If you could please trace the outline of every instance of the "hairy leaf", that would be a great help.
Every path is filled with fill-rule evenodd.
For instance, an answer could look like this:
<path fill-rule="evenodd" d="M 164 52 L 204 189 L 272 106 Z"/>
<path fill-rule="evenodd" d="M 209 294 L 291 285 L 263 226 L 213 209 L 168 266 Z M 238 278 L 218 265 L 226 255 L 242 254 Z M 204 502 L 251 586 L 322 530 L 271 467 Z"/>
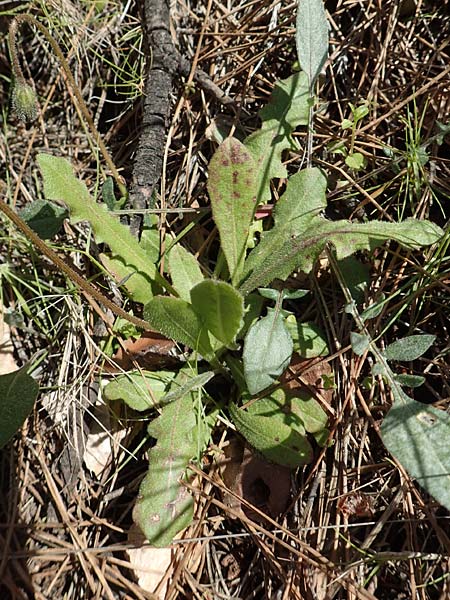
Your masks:
<path fill-rule="evenodd" d="M 100 258 L 102 263 L 110 274 L 114 276 L 116 282 L 125 286 L 134 301 L 144 304 L 148 303 L 153 297 L 155 292 L 162 291 L 155 284 L 150 282 L 147 275 L 137 271 L 130 271 L 130 267 L 121 256 L 111 256 L 101 253 Z"/>
<path fill-rule="evenodd" d="M 423 334 L 421 335 L 413 335 L 397 340 L 385 348 L 383 355 L 386 360 L 405 361 L 412 361 L 423 355 L 430 347 L 434 342 L 437 336 L 428 334 Z"/>
<path fill-rule="evenodd" d="M 267 316 L 262 318 L 250 327 L 245 339 L 243 352 L 244 372 L 249 392 L 255 395 L 275 382 L 278 376 L 282 374 L 290 362 L 293 350 L 293 342 L 288 330 L 280 313 L 273 310 Z"/>
<path fill-rule="evenodd" d="M 165 405 L 160 416 L 150 423 L 148 430 L 149 435 L 158 441 L 149 453 L 149 471 L 141 483 L 138 499 L 133 511 L 133 518 L 153 546 L 162 547 L 171 543 L 175 535 L 191 522 L 193 514 L 193 500 L 187 489 L 179 481 L 186 477 L 186 470 L 190 461 L 199 456 L 208 441 L 217 415 L 216 411 L 208 415 L 198 415 L 196 392 L 190 392 L 175 401 Z M 186 372 L 182 372 L 178 377 L 181 388 L 187 380 Z"/>
<path fill-rule="evenodd" d="M 190 302 L 190 293 L 192 288 L 203 280 L 203 276 L 199 264 L 194 255 L 187 251 L 181 244 L 177 244 L 170 250 L 169 259 L 169 269 L 173 286 L 183 300 Z"/>
<path fill-rule="evenodd" d="M 224 282 L 212 280 L 209 280 L 205 280 L 195 286 L 191 291 L 191 299 L 192 305 L 199 318 L 203 321 L 208 329 L 217 339 L 226 345 L 231 345 L 243 324 L 244 308 L 243 297 L 230 285 Z"/>
<path fill-rule="evenodd" d="M 443 235 L 443 231 L 436 225 L 428 221 L 421 221 L 411 218 L 399 223 L 390 223 L 375 221 L 364 223 L 352 223 L 346 220 L 330 221 L 318 214 L 326 207 L 325 190 L 326 179 L 318 169 L 306 169 L 291 177 L 286 190 L 274 209 L 275 225 L 271 230 L 264 234 L 258 246 L 251 252 L 244 265 L 243 282 L 240 287 L 240 291 L 245 294 L 258 287 L 266 285 L 276 278 L 286 279 L 296 268 L 308 273 L 328 242 L 334 245 L 338 261 L 360 250 L 371 250 L 390 239 L 397 241 L 406 248 L 416 248 L 434 243 Z"/>
<path fill-rule="evenodd" d="M 446 412 L 418 402 L 413 400 L 400 390 L 393 387 L 394 403 L 384 420 L 381 427 L 382 440 L 390 453 L 403 465 L 410 475 L 416 479 L 420 485 L 450 511 L 450 446 L 448 442 L 450 438 L 450 416 Z"/>
<path fill-rule="evenodd" d="M 256 163 L 257 173 L 257 203 L 265 202 L 271 199 L 270 182 L 272 178 L 287 178 L 287 171 L 282 162 L 282 152 L 288 149 L 297 149 L 291 136 L 296 127 L 307 124 L 309 116 L 309 95 L 307 78 L 305 73 L 300 72 L 276 83 L 269 102 L 259 113 L 262 123 L 260 128 L 246 138 L 244 143 L 252 155 Z"/>
<path fill-rule="evenodd" d="M 19 213 L 19 216 L 38 234 L 41 239 L 51 239 L 61 228 L 64 220 L 67 216 L 67 210 L 45 200 L 37 200 L 25 206 Z"/>
<path fill-rule="evenodd" d="M 144 308 L 144 317 L 154 329 L 172 339 L 188 346 L 194 350 L 198 351 L 203 357 L 211 357 L 212 351 L 206 327 L 193 308 L 191 304 L 183 300 L 176 298 L 161 296 L 155 296 Z"/>
<path fill-rule="evenodd" d="M 238 281 L 245 255 L 249 230 L 256 207 L 256 178 L 257 168 L 251 154 L 240 141 L 234 138 L 228 138 L 223 142 L 214 155 L 210 162 L 209 169 L 208 190 L 210 197 L 213 217 L 219 232 L 222 249 L 226 259 L 231 277 L 233 282 Z"/>
<path fill-rule="evenodd" d="M 159 371 L 157 372 L 133 372 L 120 375 L 106 385 L 103 391 L 103 395 L 108 401 L 121 400 L 128 406 L 134 410 L 139 411 L 145 411 L 159 405 L 162 398 L 167 394 L 169 387 L 175 376 L 175 372 L 165 371 Z"/>
<path fill-rule="evenodd" d="M 326 60 L 328 52 L 328 27 L 323 0 L 298 0 L 298 4 L 296 24 L 296 41 L 298 58 L 302 69 L 306 72 L 311 90 Z"/>
<path fill-rule="evenodd" d="M 24 367 L 14 372 L 2 375 L 0 375 L 0 449 L 5 445 L 22 425 L 33 408 L 39 389 L 38 385 L 34 379 L 26 373 L 26 368 Z"/>
<path fill-rule="evenodd" d="M 299 405 L 294 406 L 297 398 L 291 398 L 287 402 L 283 389 L 278 389 L 269 396 L 255 401 L 246 409 L 240 409 L 234 404 L 230 404 L 230 412 L 237 429 L 254 448 L 260 452 L 269 460 L 292 468 L 306 464 L 312 460 L 312 449 L 306 437 L 302 411 Z"/>
<path fill-rule="evenodd" d="M 356 332 L 350 332 L 350 340 L 353 352 L 358 356 L 362 356 L 368 349 L 370 345 L 371 340 L 369 336 L 365 334 L 361 334 Z"/>
<path fill-rule="evenodd" d="M 85 184 L 74 176 L 72 167 L 66 159 L 45 154 L 39 154 L 37 160 L 43 176 L 44 184 L 44 193 L 47 199 L 63 201 L 69 209 L 72 222 L 88 221 L 93 229 L 97 243 L 106 242 L 115 256 L 120 258 L 124 265 L 125 276 L 137 273 L 146 280 L 146 284 L 150 287 L 155 281 L 167 288 L 167 283 L 159 274 L 154 264 L 150 262 L 145 252 L 126 226 L 122 225 L 118 219 L 111 215 L 104 204 L 97 204 L 90 195 Z"/>

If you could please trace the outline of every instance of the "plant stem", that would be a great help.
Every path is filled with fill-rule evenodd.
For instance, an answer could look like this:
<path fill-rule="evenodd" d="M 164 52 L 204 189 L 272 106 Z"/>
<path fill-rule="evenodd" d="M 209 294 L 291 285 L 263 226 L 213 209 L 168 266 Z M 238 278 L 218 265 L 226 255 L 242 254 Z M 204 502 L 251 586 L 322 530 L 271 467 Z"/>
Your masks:
<path fill-rule="evenodd" d="M 127 191 L 122 179 L 96 127 L 89 111 L 85 103 L 79 88 L 75 81 L 68 64 L 59 45 L 54 39 L 46 27 L 31 15 L 25 14 L 21 14 L 16 16 L 11 23 L 9 30 L 9 41 L 12 65 L 15 78 L 20 82 L 25 82 L 25 78 L 20 63 L 17 50 L 17 39 L 18 29 L 21 23 L 25 22 L 36 27 L 43 34 L 50 44 L 61 65 L 70 86 L 77 100 L 81 112 L 93 136 L 95 142 L 98 146 L 118 186 L 122 196 L 127 197 Z"/>

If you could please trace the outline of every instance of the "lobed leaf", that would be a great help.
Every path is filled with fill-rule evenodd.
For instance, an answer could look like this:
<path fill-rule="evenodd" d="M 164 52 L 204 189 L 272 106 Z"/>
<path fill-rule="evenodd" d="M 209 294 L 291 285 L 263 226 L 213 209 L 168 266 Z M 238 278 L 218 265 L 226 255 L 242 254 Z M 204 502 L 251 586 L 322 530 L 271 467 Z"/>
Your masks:
<path fill-rule="evenodd" d="M 208 442 L 212 428 L 216 420 L 217 412 L 200 416 L 196 410 L 197 400 L 193 391 L 176 400 L 165 405 L 160 416 L 150 423 L 148 430 L 149 435 L 157 440 L 156 444 L 149 452 L 149 471 L 141 483 L 138 499 L 133 511 L 133 518 L 151 544 L 158 547 L 163 547 L 169 545 L 177 533 L 190 524 L 193 514 L 193 500 L 186 487 L 181 483 L 186 476 L 186 470 L 190 461 L 198 456 Z M 178 377 L 181 388 L 191 376 L 183 370 Z"/>
<path fill-rule="evenodd" d="M 135 273 L 144 278 L 149 288 L 155 281 L 167 288 L 167 282 L 161 277 L 154 264 L 150 262 L 147 255 L 127 227 L 121 224 L 119 220 L 112 215 L 104 204 L 97 204 L 90 195 L 85 184 L 74 176 L 72 167 L 66 159 L 45 154 L 39 154 L 37 160 L 42 173 L 44 184 L 44 193 L 47 199 L 63 201 L 69 209 L 72 222 L 89 221 L 98 243 L 105 242 L 110 248 L 115 258 L 119 257 L 123 264 L 122 277 L 131 276 Z M 133 294 L 134 285 L 129 293 Z M 125 285 L 133 279 L 131 277 Z M 113 268 L 118 269 L 117 264 Z"/>
<path fill-rule="evenodd" d="M 292 177 L 288 183 L 286 191 L 278 202 L 274 211 L 275 225 L 271 230 L 263 235 L 259 244 L 250 254 L 245 262 L 240 290 L 244 295 L 259 287 L 266 285 L 276 278 L 286 279 L 296 268 L 308 273 L 328 243 L 333 244 L 339 261 L 360 250 L 371 250 L 391 238 L 407 248 L 415 248 L 435 243 L 444 233 L 437 225 L 427 221 L 421 221 L 411 218 L 399 223 L 390 223 L 375 221 L 364 223 L 352 223 L 346 220 L 330 221 L 318 214 L 326 207 L 325 191 L 326 179 L 318 169 L 305 169 Z"/>

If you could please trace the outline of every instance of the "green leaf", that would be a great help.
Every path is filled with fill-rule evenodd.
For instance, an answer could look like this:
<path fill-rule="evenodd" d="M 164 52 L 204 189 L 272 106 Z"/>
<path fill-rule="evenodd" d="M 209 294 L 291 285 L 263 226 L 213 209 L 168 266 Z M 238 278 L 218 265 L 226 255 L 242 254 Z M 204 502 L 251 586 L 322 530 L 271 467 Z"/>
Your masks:
<path fill-rule="evenodd" d="M 19 213 L 19 216 L 36 232 L 41 239 L 50 239 L 57 234 L 61 227 L 64 220 L 68 215 L 65 209 L 45 200 L 37 200 L 25 206 Z"/>
<path fill-rule="evenodd" d="M 112 211 L 117 208 L 117 202 L 114 191 L 114 181 L 112 177 L 107 177 L 104 182 L 101 189 L 102 193 L 102 201 L 107 205 L 108 210 Z"/>
<path fill-rule="evenodd" d="M 350 332 L 350 340 L 353 352 L 358 356 L 362 356 L 366 352 L 370 345 L 371 340 L 369 336 L 365 334 L 361 334 L 356 332 Z"/>
<path fill-rule="evenodd" d="M 256 207 L 256 177 L 257 169 L 251 154 L 240 141 L 234 138 L 228 138 L 217 150 L 210 162 L 208 176 L 208 190 L 211 202 L 213 217 L 219 232 L 221 244 L 233 283 L 239 278 L 245 256 L 246 246 L 250 227 Z"/>
<path fill-rule="evenodd" d="M 393 378 L 399 385 L 412 388 L 420 387 L 425 381 L 425 377 L 421 376 L 414 375 L 408 374 L 394 374 Z"/>
<path fill-rule="evenodd" d="M 237 429 L 254 448 L 260 452 L 269 460 L 279 464 L 293 468 L 309 463 L 312 459 L 313 454 L 312 449 L 306 437 L 302 420 L 295 414 L 289 411 L 285 412 L 287 405 L 285 401 L 283 390 L 278 390 L 272 394 L 251 404 L 246 410 L 238 408 L 234 403 L 230 404 L 230 413 Z"/>
<path fill-rule="evenodd" d="M 434 244 L 444 233 L 436 224 L 411 218 L 399 223 L 390 223 L 375 221 L 364 223 L 352 223 L 346 220 L 329 221 L 319 214 L 326 206 L 325 190 L 326 180 L 318 169 L 305 169 L 290 178 L 285 192 L 278 202 L 274 210 L 275 226 L 263 235 L 259 244 L 250 254 L 244 264 L 243 281 L 239 289 L 244 295 L 258 287 L 266 285 L 276 278 L 285 280 L 296 268 L 308 273 L 328 243 L 333 244 L 337 255 L 337 260 L 341 260 L 360 250 L 372 250 L 390 238 L 409 249 Z"/>
<path fill-rule="evenodd" d="M 282 153 L 288 149 L 297 149 L 291 135 L 297 127 L 308 123 L 310 106 L 309 101 L 309 91 L 306 73 L 300 72 L 276 83 L 269 102 L 259 113 L 262 123 L 260 128 L 246 138 L 244 143 L 255 159 L 257 174 L 257 204 L 265 202 L 271 199 L 270 182 L 272 178 L 287 178 L 287 171 L 282 162 Z"/>
<path fill-rule="evenodd" d="M 360 153 L 356 152 L 349 155 L 345 158 L 345 163 L 348 167 L 357 171 L 363 168 L 366 164 L 366 160 L 364 156 Z"/>
<path fill-rule="evenodd" d="M 387 449 L 419 484 L 439 502 L 450 511 L 450 445 L 448 441 L 450 437 L 450 415 L 443 411 L 413 400 L 403 392 L 392 388 L 394 395 L 394 404 L 382 423 L 381 430 L 382 439 Z"/>
<path fill-rule="evenodd" d="M 358 304 L 364 301 L 366 291 L 370 281 L 370 269 L 369 265 L 363 263 L 352 255 L 338 262 L 339 264 L 339 268 L 352 297 Z"/>
<path fill-rule="evenodd" d="M 256 394 L 275 382 L 278 376 L 282 374 L 290 362 L 293 350 L 293 341 L 281 315 L 275 311 L 271 311 L 267 316 L 262 318 L 250 327 L 244 342 L 243 357 L 245 377 L 250 394 Z"/>
<path fill-rule="evenodd" d="M 165 371 L 159 371 L 157 372 L 133 372 L 120 375 L 106 385 L 103 391 L 103 395 L 109 401 L 121 400 L 128 406 L 134 410 L 139 411 L 145 411 L 159 405 L 163 397 L 167 394 L 169 387 L 175 376 L 175 372 Z"/>
<path fill-rule="evenodd" d="M 420 357 L 429 349 L 436 339 L 435 335 L 424 334 L 422 335 L 414 335 L 405 337 L 394 342 L 385 348 L 383 355 L 386 360 L 405 361 L 412 361 Z"/>
<path fill-rule="evenodd" d="M 209 279 L 211 280 L 205 280 L 193 287 L 191 291 L 191 303 L 200 320 L 204 322 L 207 328 L 217 339 L 227 346 L 231 344 L 240 330 L 243 324 L 244 308 L 243 297 L 232 286 L 227 283 Z"/>
<path fill-rule="evenodd" d="M 117 283 L 126 287 L 130 295 L 134 301 L 144 304 L 148 303 L 153 298 L 155 290 L 157 292 L 157 286 L 150 284 L 147 276 L 137 271 L 131 271 L 129 266 L 121 256 L 107 256 L 101 252 L 100 257 L 102 263 L 110 274 L 113 275 Z"/>
<path fill-rule="evenodd" d="M 138 499 L 133 511 L 133 518 L 151 544 L 158 547 L 164 547 L 171 543 L 174 536 L 191 522 L 193 514 L 193 498 L 179 480 L 186 479 L 186 470 L 191 460 L 197 457 L 204 448 L 208 440 L 217 415 L 216 411 L 206 416 L 198 414 L 196 394 L 192 392 L 175 401 L 165 405 L 160 416 L 150 423 L 148 430 L 149 435 L 157 439 L 157 444 L 149 451 L 149 471 L 141 483 Z M 181 373 L 181 388 L 186 380 L 186 373 Z"/>
<path fill-rule="evenodd" d="M 192 307 L 189 303 L 183 300 L 176 298 L 161 296 L 155 296 L 144 308 L 144 319 L 155 329 L 161 333 L 174 340 L 188 346 L 199 353 L 206 358 L 212 356 L 212 351 L 206 327 Z"/>
<path fill-rule="evenodd" d="M 289 315 L 286 319 L 286 325 L 290 333 L 293 340 L 293 350 L 298 353 L 301 357 L 308 358 L 312 358 L 329 354 L 327 342 L 321 329 L 315 324 L 311 322 L 298 323 L 294 315 Z"/>
<path fill-rule="evenodd" d="M 253 293 L 255 294 L 250 294 L 245 297 L 245 310 L 243 320 L 243 325 L 241 329 L 238 334 L 238 339 L 242 339 L 248 331 L 253 324 L 259 317 L 263 308 L 264 302 L 263 298 L 259 294 Z"/>
<path fill-rule="evenodd" d="M 258 293 L 265 298 L 276 302 L 281 294 L 282 296 L 282 301 L 287 300 L 293 300 L 300 299 L 304 297 L 309 294 L 309 290 L 298 289 L 294 290 L 282 290 L 281 292 L 276 289 L 272 288 L 258 288 Z"/>
<path fill-rule="evenodd" d="M 145 253 L 149 261 L 155 264 L 159 262 L 160 256 L 160 232 L 158 228 L 159 227 L 157 215 L 149 214 L 144 216 L 143 228 L 141 234 L 139 245 Z"/>
<path fill-rule="evenodd" d="M 363 321 L 366 321 L 375 318 L 380 315 L 386 303 L 386 298 L 384 293 L 380 293 L 377 301 L 371 304 L 362 312 L 360 316 Z"/>
<path fill-rule="evenodd" d="M 33 378 L 26 373 L 26 366 L 12 373 L 0 375 L 0 448 L 2 448 L 20 428 L 33 408 L 39 389 L 38 385 Z"/>
<path fill-rule="evenodd" d="M 316 168 L 302 170 L 292 176 L 287 183 L 286 190 L 273 209 L 274 227 L 263 235 L 260 242 L 245 261 L 243 277 L 251 274 L 250 281 L 257 280 L 260 271 L 268 261 L 279 254 L 280 247 L 286 244 L 291 237 L 307 230 L 318 214 L 326 208 L 326 200 L 325 195 L 327 180 L 321 171 Z M 249 288 L 247 281 L 242 287 L 246 293 L 266 284 L 276 277 L 285 278 L 289 275 L 284 275 L 285 269 L 281 269 L 281 275 L 275 275 L 261 284 Z"/>
<path fill-rule="evenodd" d="M 307 74 L 311 90 L 327 58 L 328 52 L 328 27 L 323 0 L 298 0 L 298 4 L 296 24 L 296 37 L 297 53 L 300 64 L 302 68 Z"/>
<path fill-rule="evenodd" d="M 179 244 L 177 244 L 170 250 L 169 259 L 169 269 L 173 286 L 183 300 L 190 302 L 190 293 L 192 288 L 203 280 L 203 276 L 198 262 L 193 254 L 192 254 Z"/>
<path fill-rule="evenodd" d="M 198 375 L 190 374 L 186 375 L 185 381 L 180 381 L 180 377 L 173 383 L 171 391 L 164 397 L 164 403 L 174 402 L 180 399 L 187 394 L 205 386 L 215 375 L 214 371 L 206 371 Z"/>
<path fill-rule="evenodd" d="M 145 279 L 149 288 L 154 281 L 167 288 L 168 284 L 160 275 L 154 264 L 149 261 L 148 257 L 126 226 L 122 225 L 118 219 L 111 215 L 104 204 L 97 204 L 90 195 L 85 184 L 74 176 L 72 167 L 68 161 L 62 158 L 44 154 L 38 154 L 37 160 L 43 176 L 44 184 L 44 193 L 47 199 L 62 201 L 68 206 L 72 222 L 83 221 L 88 221 L 93 229 L 97 243 L 105 242 L 110 248 L 115 258 L 119 257 L 126 270 L 125 276 L 137 273 Z"/>

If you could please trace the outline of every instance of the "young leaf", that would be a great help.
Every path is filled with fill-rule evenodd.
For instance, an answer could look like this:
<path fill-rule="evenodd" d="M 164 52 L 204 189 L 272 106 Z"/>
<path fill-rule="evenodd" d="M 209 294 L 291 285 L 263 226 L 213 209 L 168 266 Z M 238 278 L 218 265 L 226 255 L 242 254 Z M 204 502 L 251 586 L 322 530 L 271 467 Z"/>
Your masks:
<path fill-rule="evenodd" d="M 435 335 L 424 334 L 422 335 L 413 335 L 397 340 L 384 349 L 383 355 L 386 360 L 405 361 L 412 361 L 420 357 L 429 349 L 436 339 Z"/>
<path fill-rule="evenodd" d="M 185 370 L 187 374 L 184 381 L 180 381 L 180 377 L 178 376 L 176 381 L 174 381 L 171 391 L 164 397 L 164 403 L 174 402 L 185 396 L 185 395 L 205 386 L 215 375 L 214 371 L 206 371 L 198 375 L 193 375 L 187 372 L 187 368 Z"/>
<path fill-rule="evenodd" d="M 270 182 L 272 178 L 287 178 L 287 171 L 282 162 L 282 152 L 288 149 L 296 149 L 291 136 L 296 127 L 303 125 L 307 125 L 309 117 L 309 91 L 306 73 L 300 72 L 276 83 L 269 102 L 259 113 L 262 123 L 260 128 L 245 139 L 244 143 L 255 160 L 257 172 L 257 205 L 271 199 Z"/>
<path fill-rule="evenodd" d="M 22 425 L 33 408 L 39 389 L 38 385 L 34 379 L 26 373 L 26 368 L 24 367 L 12 373 L 0 375 L 0 449 L 4 446 Z"/>
<path fill-rule="evenodd" d="M 301 66 L 308 76 L 309 84 L 311 90 L 326 60 L 328 52 L 328 27 L 323 0 L 299 0 L 298 4 L 296 24 L 296 41 L 298 58 Z"/>
<path fill-rule="evenodd" d="M 418 402 L 413 400 L 400 390 L 393 387 L 394 403 L 384 420 L 381 427 L 382 440 L 389 452 L 403 465 L 410 475 L 416 479 L 421 486 L 446 508 L 450 511 L 450 446 L 448 442 L 450 438 L 450 416 L 446 412 Z"/>
<path fill-rule="evenodd" d="M 203 280 L 203 276 L 199 265 L 194 255 L 189 252 L 180 244 L 176 244 L 170 251 L 169 258 L 169 269 L 173 286 L 183 300 L 190 302 L 190 292 L 192 288 Z"/>
<path fill-rule="evenodd" d="M 362 356 L 366 352 L 370 345 L 370 338 L 368 335 L 355 332 L 350 332 L 350 340 L 353 352 L 358 356 Z"/>
<path fill-rule="evenodd" d="M 206 358 L 212 356 L 212 350 L 206 328 L 204 324 L 198 316 L 191 305 L 185 301 L 178 298 L 167 297 L 163 296 L 155 296 L 144 308 L 144 319 L 148 321 L 151 326 L 161 333 L 172 339 L 188 346 L 199 353 Z"/>
<path fill-rule="evenodd" d="M 44 193 L 47 199 L 62 201 L 68 206 L 72 220 L 76 222 L 84 220 L 90 223 L 98 243 L 103 242 L 107 243 L 113 253 L 124 265 L 122 278 L 137 273 L 146 280 L 149 287 L 154 281 L 167 288 L 168 284 L 160 275 L 154 264 L 150 262 L 146 254 L 127 228 L 109 212 L 104 204 L 97 204 L 90 195 L 85 184 L 74 176 L 72 167 L 66 159 L 45 154 L 39 154 L 37 160 L 43 176 L 44 184 Z"/>
<path fill-rule="evenodd" d="M 273 309 L 267 316 L 262 318 L 250 327 L 245 339 L 243 352 L 244 372 L 249 392 L 254 395 L 263 390 L 275 382 L 278 376 L 282 374 L 290 362 L 293 350 L 293 342 L 282 316 Z"/>
<path fill-rule="evenodd" d="M 213 217 L 219 232 L 221 244 L 233 283 L 239 279 L 245 254 L 248 235 L 256 206 L 256 178 L 257 168 L 250 153 L 241 142 L 233 138 L 228 138 L 218 149 L 211 160 L 209 168 L 208 190 L 210 197 Z"/>
<path fill-rule="evenodd" d="M 260 452 L 269 460 L 288 467 L 293 468 L 307 464 L 312 460 L 313 453 L 310 445 L 304 434 L 304 429 L 299 425 L 296 429 L 285 422 L 278 406 L 265 403 L 265 407 L 261 409 L 266 411 L 266 417 L 259 414 L 252 414 L 247 410 L 238 408 L 235 404 L 231 403 L 229 409 L 234 423 L 237 429 L 254 448 Z M 261 401 L 257 401 L 252 406 L 257 405 Z"/>
<path fill-rule="evenodd" d="M 244 265 L 243 279 L 254 272 L 258 273 L 274 254 L 293 236 L 299 234 L 306 229 L 318 214 L 326 208 L 326 200 L 325 195 L 327 180 L 321 171 L 316 168 L 302 170 L 292 176 L 288 181 L 286 190 L 275 206 L 273 213 L 275 224 L 271 230 L 263 234 L 260 242 L 250 254 Z M 247 292 L 263 285 L 254 286 L 247 290 L 247 281 L 242 287 Z M 264 282 L 269 283 L 274 277 Z"/>
<path fill-rule="evenodd" d="M 416 375 L 408 374 L 394 374 L 393 378 L 399 385 L 412 388 L 420 387 L 425 381 L 425 377 Z"/>
<path fill-rule="evenodd" d="M 190 293 L 192 305 L 199 318 L 204 322 L 208 330 L 220 341 L 227 346 L 231 344 L 240 330 L 243 324 L 244 308 L 243 297 L 230 285 L 224 282 L 209 279 L 205 280 L 193 287 Z"/>
<path fill-rule="evenodd" d="M 166 396 L 169 387 L 173 381 L 176 373 L 168 371 L 161 371 L 157 372 L 142 372 L 126 373 L 118 376 L 107 384 L 103 391 L 103 395 L 108 401 L 121 400 L 128 406 L 134 410 L 139 411 L 145 411 L 159 405 L 163 397 Z"/>
<path fill-rule="evenodd" d="M 138 499 L 133 511 L 133 518 L 153 546 L 162 547 L 169 545 L 176 534 L 191 522 L 193 514 L 193 500 L 187 489 L 179 482 L 183 477 L 190 461 L 202 451 L 208 440 L 216 418 L 216 412 L 201 418 L 202 427 L 199 431 L 200 419 L 196 412 L 196 398 L 189 392 L 183 397 L 164 406 L 161 415 L 149 424 L 148 431 L 149 435 L 157 439 L 157 444 L 149 451 L 149 470 L 141 484 Z"/>

